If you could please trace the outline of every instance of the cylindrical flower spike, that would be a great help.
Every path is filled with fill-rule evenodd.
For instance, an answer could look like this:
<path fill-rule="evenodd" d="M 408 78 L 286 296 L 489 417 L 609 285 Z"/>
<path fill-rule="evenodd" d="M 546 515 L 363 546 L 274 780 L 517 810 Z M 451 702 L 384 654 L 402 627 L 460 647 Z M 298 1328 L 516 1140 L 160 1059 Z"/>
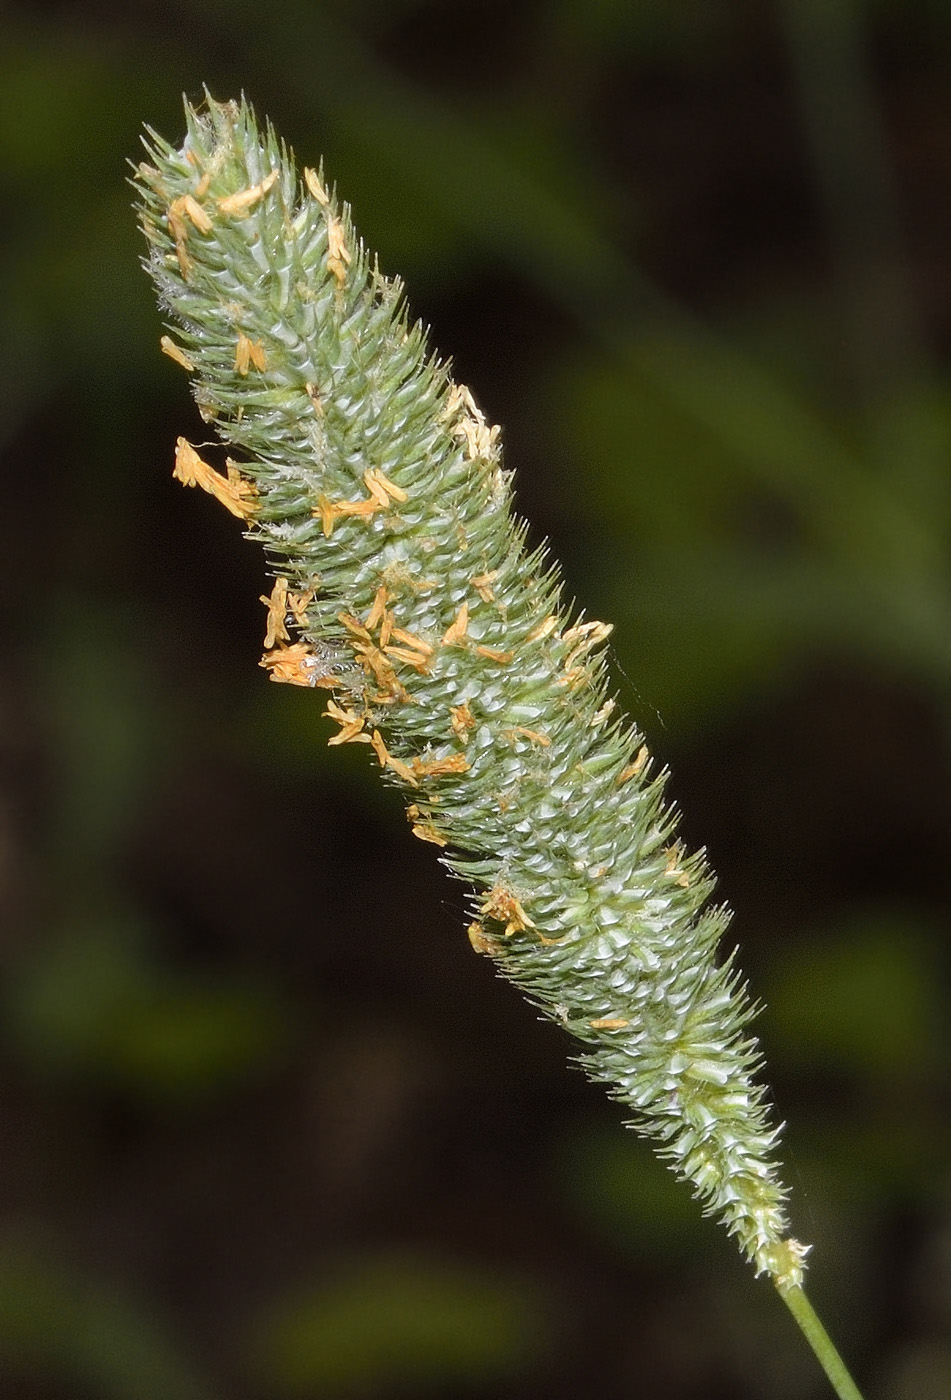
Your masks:
<path fill-rule="evenodd" d="M 187 138 L 178 150 L 152 133 L 135 178 L 151 273 L 178 339 L 162 336 L 162 349 L 191 374 L 198 409 L 238 458 L 219 473 L 181 438 L 175 460 L 178 479 L 211 492 L 263 542 L 276 579 L 267 604 L 265 667 L 273 680 L 334 690 L 325 712 L 340 728 L 329 743 L 365 742 L 388 780 L 407 791 L 413 834 L 443 850 L 442 861 L 475 887 L 469 940 L 548 1015 L 585 1043 L 581 1064 L 633 1113 L 632 1122 L 727 1227 L 746 1256 L 785 1291 L 800 1284 L 805 1248 L 789 1237 L 762 1088 L 754 1080 L 760 1056 L 747 1031 L 751 1009 L 731 957 L 716 961 L 728 913 L 707 903 L 714 883 L 701 853 L 687 854 L 640 732 L 617 713 L 606 689 L 605 624 L 568 617 L 558 576 L 539 551 L 527 552 L 497 436 L 466 389 L 427 350 L 424 332 L 408 320 L 399 284 L 382 276 L 318 171 L 296 167 L 270 127 L 262 133 L 249 106 L 208 100 L 202 112 L 186 106 Z"/>

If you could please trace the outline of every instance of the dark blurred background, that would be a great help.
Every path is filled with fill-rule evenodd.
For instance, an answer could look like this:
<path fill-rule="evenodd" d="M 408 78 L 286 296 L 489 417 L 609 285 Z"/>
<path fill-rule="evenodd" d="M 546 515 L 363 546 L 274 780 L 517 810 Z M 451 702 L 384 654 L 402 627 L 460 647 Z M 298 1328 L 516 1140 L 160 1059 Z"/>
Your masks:
<path fill-rule="evenodd" d="M 462 887 L 447 879 L 359 751 L 328 749 L 320 695 L 267 684 L 258 668 L 267 585 L 261 556 L 218 505 L 171 482 L 174 438 L 203 435 L 181 371 L 158 352 L 159 324 L 125 181 L 143 121 L 179 140 L 182 94 L 248 95 L 311 165 L 322 155 L 386 272 L 404 274 L 412 306 L 505 436 L 523 510 L 564 563 L 568 595 L 614 623 L 617 688 L 672 774 L 687 840 L 709 847 L 756 998 L 798 1236 L 815 1243 L 810 1292 L 873 1400 L 937 1400 L 951 1394 L 951 1129 L 949 1125 L 948 918 L 951 893 L 951 9 L 944 0 L 257 0 L 80 0 L 0 9 L 0 340 L 3 374 L 0 942 L 3 970 L 0 1082 L 0 1393 L 18 1400 L 510 1400 L 801 1400 L 830 1394 L 782 1305 L 622 1123 L 622 1112 L 566 1064 L 571 1046 L 468 948 Z"/>

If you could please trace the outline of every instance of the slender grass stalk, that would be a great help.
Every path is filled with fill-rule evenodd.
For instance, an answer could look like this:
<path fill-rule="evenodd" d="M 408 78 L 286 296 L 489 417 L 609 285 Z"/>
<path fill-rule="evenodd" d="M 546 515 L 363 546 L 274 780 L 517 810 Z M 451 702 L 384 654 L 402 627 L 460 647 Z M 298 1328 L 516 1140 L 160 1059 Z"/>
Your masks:
<path fill-rule="evenodd" d="M 729 913 L 709 903 L 714 881 L 702 853 L 685 850 L 643 735 L 615 709 L 603 657 L 610 626 L 570 615 L 544 550 L 527 551 L 498 439 L 468 391 L 428 352 L 423 331 L 408 320 L 400 285 L 383 277 L 317 169 L 301 173 L 271 128 L 261 131 L 249 105 L 209 100 L 201 112 L 186 105 L 187 137 L 178 149 L 151 132 L 135 180 L 151 275 L 178 339 L 163 335 L 161 348 L 189 373 L 201 415 L 237 455 L 220 473 L 184 437 L 178 440 L 174 476 L 213 495 L 263 543 L 273 571 L 262 663 L 272 680 L 329 691 L 325 713 L 339 728 L 327 742 L 367 744 L 387 779 L 404 791 L 413 835 L 441 849 L 443 863 L 473 888 L 469 942 L 585 1047 L 578 1061 L 631 1112 L 630 1122 L 736 1239 L 742 1253 L 777 1285 L 826 1368 L 831 1346 L 800 1291 L 806 1247 L 790 1236 L 775 1157 L 778 1129 L 769 1122 L 747 994 L 730 954 L 717 956 Z"/>
<path fill-rule="evenodd" d="M 836 1394 L 842 1400 L 862 1400 L 862 1396 L 801 1286 L 786 1289 L 780 1288 L 779 1292 L 824 1370 Z"/>

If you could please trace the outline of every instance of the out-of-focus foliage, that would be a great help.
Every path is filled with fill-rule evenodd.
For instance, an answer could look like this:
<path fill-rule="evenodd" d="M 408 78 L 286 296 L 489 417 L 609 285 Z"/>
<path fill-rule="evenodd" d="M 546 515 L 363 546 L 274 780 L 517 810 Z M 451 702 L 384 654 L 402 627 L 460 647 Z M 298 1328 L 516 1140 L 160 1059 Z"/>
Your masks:
<path fill-rule="evenodd" d="M 142 123 L 180 130 L 180 92 L 246 93 L 351 200 L 359 227 L 505 435 L 524 510 L 564 562 L 570 587 L 591 614 L 614 620 L 619 693 L 671 765 L 690 840 L 709 845 L 756 996 L 801 1237 L 815 1240 L 812 1291 L 872 1395 L 919 1400 L 945 1393 L 951 1352 L 951 1184 L 948 1122 L 949 694 L 951 687 L 951 11 L 932 0 L 775 0 L 753 7 L 736 0 L 476 0 L 453 7 L 420 0 L 79 4 L 6 7 L 0 20 L 0 351 L 4 368 L 0 850 L 3 1150 L 0 1154 L 0 1390 L 18 1398 L 446 1394 L 701 1398 L 819 1393 L 784 1318 L 564 1058 L 568 1048 L 470 955 L 461 902 L 356 754 L 330 750 L 313 696 L 267 685 L 257 668 L 266 577 L 232 521 L 169 481 L 175 436 L 204 434 L 175 366 L 165 359 L 124 182 Z"/>
<path fill-rule="evenodd" d="M 451 1385 L 456 1394 L 504 1384 L 525 1371 L 538 1353 L 544 1328 L 529 1284 L 485 1276 L 470 1267 L 449 1267 L 432 1260 L 396 1256 L 346 1262 L 310 1293 L 300 1289 L 267 1320 L 259 1350 L 265 1382 L 290 1395 L 373 1390 L 393 1384 L 421 1395 Z"/>
<path fill-rule="evenodd" d="M 205 1400 L 213 1394 L 184 1358 L 155 1314 L 154 1302 L 130 1299 L 118 1282 L 106 1283 L 88 1273 L 81 1274 L 58 1259 L 38 1239 L 9 1239 L 0 1250 L 0 1357 L 7 1373 L 8 1394 L 18 1394 L 18 1385 L 29 1386 L 34 1378 L 63 1383 L 65 1393 L 81 1393 L 125 1400 Z"/>

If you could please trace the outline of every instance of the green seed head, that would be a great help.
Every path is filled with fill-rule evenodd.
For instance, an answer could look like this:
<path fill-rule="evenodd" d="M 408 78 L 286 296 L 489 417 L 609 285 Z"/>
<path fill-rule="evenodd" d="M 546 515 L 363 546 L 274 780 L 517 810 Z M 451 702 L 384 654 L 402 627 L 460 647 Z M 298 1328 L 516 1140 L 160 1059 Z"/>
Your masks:
<path fill-rule="evenodd" d="M 714 882 L 702 854 L 686 852 L 642 736 L 609 697 L 603 647 L 610 629 L 603 623 L 570 616 L 544 551 L 527 551 L 496 429 L 487 422 L 471 396 L 428 351 L 422 329 L 407 318 L 400 285 L 383 277 L 317 170 L 298 172 L 272 130 L 261 132 L 249 105 L 209 101 L 201 112 L 186 106 L 187 137 L 177 150 L 151 132 L 135 179 L 150 271 L 175 334 L 162 347 L 190 373 L 199 410 L 234 455 L 221 473 L 180 438 L 175 475 L 212 492 L 263 543 L 274 574 L 262 663 L 272 679 L 330 691 L 326 712 L 339 727 L 330 744 L 365 743 L 387 780 L 405 790 L 414 835 L 441 848 L 443 862 L 474 889 L 469 940 L 548 1015 L 585 1044 L 579 1062 L 631 1113 L 631 1121 L 729 1229 L 753 1264 L 787 1288 L 801 1281 L 804 1248 L 790 1239 L 773 1158 L 778 1131 L 767 1122 L 746 994 L 730 957 L 716 958 L 729 915 L 708 902 Z"/>

